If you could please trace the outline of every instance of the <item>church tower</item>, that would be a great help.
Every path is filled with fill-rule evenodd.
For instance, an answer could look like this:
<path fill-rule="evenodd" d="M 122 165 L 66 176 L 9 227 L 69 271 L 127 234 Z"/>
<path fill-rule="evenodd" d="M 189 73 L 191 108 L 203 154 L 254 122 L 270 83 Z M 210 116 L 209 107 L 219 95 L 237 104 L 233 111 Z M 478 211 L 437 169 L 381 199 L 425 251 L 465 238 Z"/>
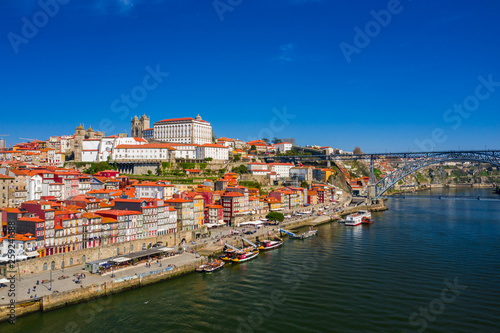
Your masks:
<path fill-rule="evenodd" d="M 150 128 L 150 118 L 149 118 L 144 114 L 140 119 L 136 116 L 134 116 L 131 120 L 131 131 L 130 136 L 133 137 L 137 137 L 142 138 L 143 136 L 143 131 Z"/>

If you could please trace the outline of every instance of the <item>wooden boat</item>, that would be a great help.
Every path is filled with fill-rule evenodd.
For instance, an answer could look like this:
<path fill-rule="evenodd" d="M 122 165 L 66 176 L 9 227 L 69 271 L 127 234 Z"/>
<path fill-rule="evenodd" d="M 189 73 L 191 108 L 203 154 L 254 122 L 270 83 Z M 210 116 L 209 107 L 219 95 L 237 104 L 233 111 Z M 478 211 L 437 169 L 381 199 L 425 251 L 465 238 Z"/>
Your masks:
<path fill-rule="evenodd" d="M 226 263 L 222 260 L 216 260 L 199 266 L 196 270 L 197 272 L 208 273 L 212 273 L 223 268 L 225 264 Z"/>
<path fill-rule="evenodd" d="M 279 238 L 272 240 L 266 240 L 260 241 L 260 243 L 258 249 L 262 251 L 266 251 L 274 249 L 279 247 L 282 246 L 283 242 L 283 240 Z"/>
<path fill-rule="evenodd" d="M 220 260 L 221 260 L 229 262 L 235 255 L 237 251 L 232 249 L 225 249 L 224 252 L 225 253 L 218 258 Z"/>
<path fill-rule="evenodd" d="M 253 249 L 251 250 L 244 250 L 236 252 L 235 256 L 230 260 L 234 263 L 242 263 L 250 260 L 253 259 L 258 256 L 259 252 L 257 249 Z"/>

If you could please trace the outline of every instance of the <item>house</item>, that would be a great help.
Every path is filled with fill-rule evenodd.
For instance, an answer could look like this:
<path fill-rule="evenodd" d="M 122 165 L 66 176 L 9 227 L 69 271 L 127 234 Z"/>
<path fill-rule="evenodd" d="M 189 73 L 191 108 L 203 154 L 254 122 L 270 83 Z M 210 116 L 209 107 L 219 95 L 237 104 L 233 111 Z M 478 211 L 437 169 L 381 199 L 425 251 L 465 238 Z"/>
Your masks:
<path fill-rule="evenodd" d="M 220 161 L 227 161 L 229 158 L 229 148 L 225 146 L 218 144 L 204 144 L 196 147 L 196 158 L 203 160 L 208 158 L 213 160 Z"/>
<path fill-rule="evenodd" d="M 278 178 L 289 178 L 290 176 L 290 169 L 295 166 L 294 165 L 290 163 L 270 163 L 269 165 L 271 169 L 271 171 L 276 172 Z"/>
<path fill-rule="evenodd" d="M 289 142 L 282 142 L 272 145 L 276 148 L 276 152 L 282 154 L 287 152 L 288 151 L 292 150 L 292 148 L 293 144 Z"/>

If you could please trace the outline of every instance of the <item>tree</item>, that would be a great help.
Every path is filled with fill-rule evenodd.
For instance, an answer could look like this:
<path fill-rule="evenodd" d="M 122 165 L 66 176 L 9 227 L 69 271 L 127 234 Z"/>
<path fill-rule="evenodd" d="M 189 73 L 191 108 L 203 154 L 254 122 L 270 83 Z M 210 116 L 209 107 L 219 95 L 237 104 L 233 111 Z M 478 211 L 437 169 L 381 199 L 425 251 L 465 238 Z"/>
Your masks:
<path fill-rule="evenodd" d="M 152 171 L 150 170 L 148 170 L 147 173 L 150 177 L 152 175 Z"/>
<path fill-rule="evenodd" d="M 262 138 L 262 142 L 263 140 L 268 146 L 270 142 L 269 139 L 265 138 Z"/>
<path fill-rule="evenodd" d="M 213 158 L 209 157 L 205 158 L 204 160 L 208 162 L 213 161 Z"/>
<path fill-rule="evenodd" d="M 304 180 L 302 181 L 300 186 L 303 188 L 308 188 L 309 186 L 308 182 Z"/>
<path fill-rule="evenodd" d="M 267 214 L 266 218 L 267 218 L 272 221 L 276 221 L 283 222 L 284 220 L 284 215 L 282 213 L 276 212 L 271 212 Z"/>
<path fill-rule="evenodd" d="M 295 145 L 296 141 L 294 138 L 283 138 L 283 140 L 282 138 L 283 142 L 288 142 L 293 144 L 291 145 Z"/>
<path fill-rule="evenodd" d="M 237 162 L 241 160 L 241 155 L 240 154 L 236 154 L 234 157 L 234 162 Z"/>
<path fill-rule="evenodd" d="M 252 145 L 250 149 L 251 150 L 257 150 L 256 146 L 254 145 Z"/>
<path fill-rule="evenodd" d="M 161 168 L 159 166 L 156 171 L 156 174 L 157 176 L 161 176 L 163 172 Z"/>
<path fill-rule="evenodd" d="M 363 153 L 360 148 L 361 147 L 356 146 L 353 152 L 353 154 L 359 155 L 357 154 L 363 154 Z"/>
<path fill-rule="evenodd" d="M 274 137 L 272 141 L 274 145 L 275 144 L 283 142 L 282 141 L 282 140 L 276 137 Z"/>

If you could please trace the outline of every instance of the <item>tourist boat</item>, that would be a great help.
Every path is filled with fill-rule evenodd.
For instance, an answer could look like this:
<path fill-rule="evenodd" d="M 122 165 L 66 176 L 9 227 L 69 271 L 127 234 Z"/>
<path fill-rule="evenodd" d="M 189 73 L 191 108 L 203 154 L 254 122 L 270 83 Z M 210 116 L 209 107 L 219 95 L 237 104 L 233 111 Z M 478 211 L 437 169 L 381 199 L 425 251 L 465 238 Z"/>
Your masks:
<path fill-rule="evenodd" d="M 266 240 L 260 241 L 260 243 L 258 249 L 262 251 L 266 251 L 274 249 L 279 247 L 282 246 L 283 242 L 283 240 L 279 238 L 274 239 L 276 240 Z"/>
<path fill-rule="evenodd" d="M 255 258 L 259 253 L 259 251 L 254 249 L 246 249 L 248 250 L 237 251 L 234 256 L 231 260 L 234 263 L 240 263 L 248 261 Z"/>
<path fill-rule="evenodd" d="M 362 223 L 363 215 L 362 215 L 358 213 L 354 213 L 349 215 L 348 215 L 345 220 L 345 225 L 348 226 L 356 226 L 361 224 Z"/>
<path fill-rule="evenodd" d="M 225 253 L 218 258 L 220 260 L 227 261 L 231 261 L 231 260 L 235 255 L 237 251 L 232 249 L 225 249 L 224 252 Z"/>
<path fill-rule="evenodd" d="M 365 224 L 369 224 L 373 223 L 373 218 L 372 220 L 371 212 L 367 211 L 359 211 L 358 213 L 362 215 L 362 223 Z"/>
<path fill-rule="evenodd" d="M 196 270 L 197 272 L 212 273 L 223 268 L 225 264 L 226 263 L 222 260 L 216 260 L 202 265 L 197 268 Z"/>

